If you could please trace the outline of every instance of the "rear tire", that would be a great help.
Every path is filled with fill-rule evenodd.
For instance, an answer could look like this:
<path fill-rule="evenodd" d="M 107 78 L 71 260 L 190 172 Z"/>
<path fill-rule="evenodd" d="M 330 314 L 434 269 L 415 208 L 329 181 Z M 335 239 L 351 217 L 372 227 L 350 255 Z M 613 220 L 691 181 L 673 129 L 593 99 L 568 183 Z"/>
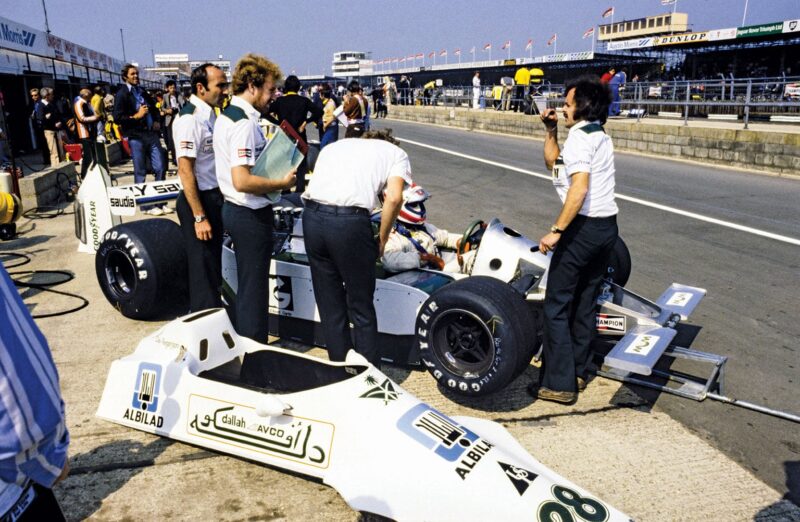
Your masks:
<path fill-rule="evenodd" d="M 630 253 L 625 243 L 622 238 L 618 236 L 611 253 L 608 262 L 607 278 L 611 279 L 615 284 L 624 287 L 630 276 L 632 268 L 632 263 Z"/>
<path fill-rule="evenodd" d="M 173 221 L 166 219 L 147 219 L 115 226 L 106 232 L 97 252 L 95 261 L 96 275 L 102 291 L 110 303 L 126 317 L 134 319 L 150 319 L 170 310 L 185 311 L 188 307 L 187 257 L 180 227 Z"/>
<path fill-rule="evenodd" d="M 422 360 L 428 369 L 442 385 L 461 395 L 470 396 L 484 396 L 504 388 L 514 379 L 530 360 L 530 350 L 526 349 L 525 343 L 534 341 L 530 337 L 534 322 L 524 298 L 506 283 L 490 277 L 476 276 L 451 283 L 435 292 L 422 306 L 416 322 L 416 334 Z"/>

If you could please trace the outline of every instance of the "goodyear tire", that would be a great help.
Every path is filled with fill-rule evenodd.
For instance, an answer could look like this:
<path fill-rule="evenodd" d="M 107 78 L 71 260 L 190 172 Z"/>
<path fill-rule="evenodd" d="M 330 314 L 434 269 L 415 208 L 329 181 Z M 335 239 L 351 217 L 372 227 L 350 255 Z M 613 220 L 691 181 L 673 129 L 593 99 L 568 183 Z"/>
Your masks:
<path fill-rule="evenodd" d="M 106 232 L 96 254 L 95 264 L 97 279 L 107 300 L 126 317 L 134 319 L 147 319 L 154 318 L 167 311 L 176 310 L 180 313 L 185 312 L 188 303 L 187 258 L 182 235 L 179 227 L 175 222 L 165 219 L 146 219 L 115 226 Z"/>
<path fill-rule="evenodd" d="M 617 237 L 617 240 L 612 250 L 608 263 L 608 277 L 616 284 L 624 287 L 628 280 L 631 272 L 632 266 L 631 256 L 626 244 L 621 237 Z"/>
<path fill-rule="evenodd" d="M 530 352 L 524 345 L 532 319 L 523 297 L 504 282 L 486 276 L 477 276 L 452 283 L 438 290 L 426 300 L 419 312 L 416 323 L 416 334 L 422 360 L 434 377 L 445 387 L 461 395 L 470 396 L 484 396 L 504 388 L 515 378 L 523 364 L 530 360 Z"/>

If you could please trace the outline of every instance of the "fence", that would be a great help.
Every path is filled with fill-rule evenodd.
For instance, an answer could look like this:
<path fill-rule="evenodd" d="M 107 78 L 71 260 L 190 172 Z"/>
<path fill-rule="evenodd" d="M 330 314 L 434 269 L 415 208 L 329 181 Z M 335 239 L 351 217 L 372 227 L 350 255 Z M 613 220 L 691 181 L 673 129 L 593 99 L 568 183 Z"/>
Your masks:
<path fill-rule="evenodd" d="M 790 77 L 752 78 L 740 79 L 724 78 L 697 80 L 677 80 L 653 82 L 629 82 L 619 89 L 619 110 L 621 114 L 639 118 L 649 115 L 664 117 L 682 118 L 686 124 L 690 118 L 699 118 L 742 121 L 746 130 L 751 120 L 759 120 L 800 123 L 800 76 Z M 503 104 L 496 85 L 482 86 L 481 93 L 486 109 L 496 109 L 523 110 L 527 112 L 536 112 L 536 107 L 558 108 L 562 106 L 564 85 L 546 83 L 524 88 L 524 97 L 520 98 L 518 87 L 512 87 L 509 105 Z M 459 107 L 471 107 L 473 100 L 473 86 L 447 86 L 430 89 L 413 89 L 398 93 L 395 100 L 408 104 Z"/>

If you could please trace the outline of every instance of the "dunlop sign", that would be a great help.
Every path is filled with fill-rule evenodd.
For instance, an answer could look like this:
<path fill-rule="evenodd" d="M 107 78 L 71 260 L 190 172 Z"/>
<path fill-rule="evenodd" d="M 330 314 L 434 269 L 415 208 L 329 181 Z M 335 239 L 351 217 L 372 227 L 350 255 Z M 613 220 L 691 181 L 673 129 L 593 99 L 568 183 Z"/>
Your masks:
<path fill-rule="evenodd" d="M 701 32 L 699 33 L 688 33 L 658 37 L 654 38 L 655 42 L 655 45 L 660 46 L 682 44 L 695 43 L 708 41 L 708 32 Z"/>

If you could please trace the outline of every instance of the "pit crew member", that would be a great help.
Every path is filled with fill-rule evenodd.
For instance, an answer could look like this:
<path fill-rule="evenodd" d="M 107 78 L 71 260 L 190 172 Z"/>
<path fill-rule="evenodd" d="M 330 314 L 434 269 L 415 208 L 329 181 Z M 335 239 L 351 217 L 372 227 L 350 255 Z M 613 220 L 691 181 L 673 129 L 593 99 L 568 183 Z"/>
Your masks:
<path fill-rule="evenodd" d="M 547 110 L 540 116 L 546 128 L 544 151 L 545 164 L 553 173 L 553 182 L 563 206 L 549 232 L 540 239 L 539 248 L 542 253 L 554 252 L 550 264 L 544 308 L 544 344 L 540 386 L 529 390 L 540 399 L 570 404 L 577 399 L 578 392 L 585 384 L 592 335 L 595 329 L 595 304 L 608 259 L 618 234 L 616 218 L 618 208 L 615 199 L 615 172 L 613 143 L 602 127 L 606 120 L 610 101 L 609 88 L 594 77 L 587 76 L 568 83 L 563 111 L 566 127 L 569 131 L 563 150 L 559 148 L 557 136 L 558 115 L 554 109 Z"/>
<path fill-rule="evenodd" d="M 232 85 L 233 96 L 230 103 L 216 120 L 213 135 L 213 146 L 216 174 L 220 189 L 225 200 L 222 211 L 223 225 L 232 238 L 236 252 L 237 280 L 238 284 L 234 323 L 237 332 L 258 342 L 266 343 L 268 334 L 268 282 L 272 248 L 272 234 L 273 212 L 267 193 L 293 187 L 296 177 L 294 171 L 287 173 L 283 178 L 274 180 L 252 174 L 251 170 L 267 143 L 258 121 L 266 112 L 275 92 L 275 81 L 282 77 L 279 67 L 264 57 L 256 54 L 248 54 L 241 58 L 235 68 Z"/>
<path fill-rule="evenodd" d="M 221 107 L 222 100 L 227 96 L 228 85 L 226 77 L 220 68 L 210 63 L 206 63 L 192 70 L 191 81 L 192 94 L 171 127 L 178 165 L 178 172 L 183 188 L 177 199 L 176 207 L 187 250 L 190 300 L 191 312 L 222 306 L 219 292 L 222 281 L 221 261 L 223 232 L 222 215 L 223 197 L 216 177 L 213 144 L 213 128 L 217 117 L 215 109 Z"/>

